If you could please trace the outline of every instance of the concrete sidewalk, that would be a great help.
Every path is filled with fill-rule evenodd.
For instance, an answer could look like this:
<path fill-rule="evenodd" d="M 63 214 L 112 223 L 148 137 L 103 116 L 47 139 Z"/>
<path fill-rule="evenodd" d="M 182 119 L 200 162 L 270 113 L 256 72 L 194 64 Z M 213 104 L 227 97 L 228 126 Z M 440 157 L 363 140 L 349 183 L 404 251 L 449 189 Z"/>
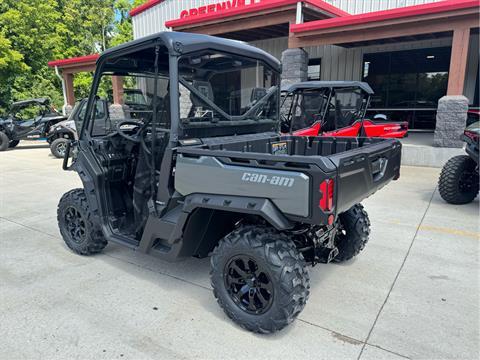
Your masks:
<path fill-rule="evenodd" d="M 436 187 L 439 169 L 403 166 L 401 180 L 392 183 L 364 202 L 372 223 L 372 233 L 369 244 L 359 258 L 344 264 L 319 265 L 310 269 L 312 291 L 309 302 L 297 321 L 279 333 L 269 336 L 254 335 L 241 329 L 226 317 L 215 301 L 209 286 L 209 259 L 194 259 L 172 264 L 110 244 L 101 255 L 84 257 L 73 254 L 64 245 L 57 229 L 56 206 L 62 193 L 81 185 L 76 173 L 61 171 L 61 161 L 51 156 L 48 147 L 32 148 L 21 146 L 17 149 L 0 154 L 0 359 L 144 359 L 177 358 L 228 359 L 232 358 L 305 359 L 479 359 L 479 246 L 478 201 L 462 206 L 448 205 L 440 199 Z"/>

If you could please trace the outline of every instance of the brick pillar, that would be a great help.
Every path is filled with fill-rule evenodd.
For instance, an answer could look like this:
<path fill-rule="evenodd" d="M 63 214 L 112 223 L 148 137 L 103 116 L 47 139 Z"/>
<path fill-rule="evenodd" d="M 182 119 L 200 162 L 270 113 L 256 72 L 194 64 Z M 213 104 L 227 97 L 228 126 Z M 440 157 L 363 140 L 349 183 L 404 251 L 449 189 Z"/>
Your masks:
<path fill-rule="evenodd" d="M 300 48 L 291 48 L 282 52 L 281 60 L 282 62 L 282 87 L 296 82 L 307 81 L 308 71 L 308 53 L 304 50 Z"/>
<path fill-rule="evenodd" d="M 444 96 L 439 100 L 438 105 L 436 119 L 436 127 L 434 135 L 434 146 L 441 147 L 461 148 L 464 142 L 460 139 L 466 125 L 468 106 L 468 99 L 464 96 L 458 95 L 456 96 Z"/>
<path fill-rule="evenodd" d="M 112 76 L 111 80 L 112 82 L 113 102 L 115 104 L 123 104 L 123 77 L 121 76 Z"/>
<path fill-rule="evenodd" d="M 464 91 L 464 86 L 466 75 L 467 62 L 470 36 L 470 28 L 466 27 L 467 28 L 458 28 L 454 30 L 453 34 L 449 75 L 447 93 L 447 95 L 462 95 Z"/>

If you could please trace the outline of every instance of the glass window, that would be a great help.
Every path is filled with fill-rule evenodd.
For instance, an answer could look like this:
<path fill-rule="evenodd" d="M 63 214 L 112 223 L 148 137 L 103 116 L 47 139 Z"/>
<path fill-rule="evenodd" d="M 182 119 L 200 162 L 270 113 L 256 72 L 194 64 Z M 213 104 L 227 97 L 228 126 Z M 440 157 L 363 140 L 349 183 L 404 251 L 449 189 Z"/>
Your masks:
<path fill-rule="evenodd" d="M 114 78 L 112 74 L 102 74 L 97 94 L 100 99 L 96 102 L 95 113 L 93 117 L 92 136 L 103 136 L 112 132 L 115 128 L 117 123 L 127 120 L 135 120 L 144 123 L 152 120 L 153 114 L 153 104 L 154 82 L 153 76 L 141 74 L 131 74 L 124 76 Z M 168 87 L 169 83 L 168 78 L 162 76 L 158 78 L 157 89 L 157 119 L 161 128 L 170 129 L 170 105 Z M 120 82 L 121 87 L 116 100 L 113 92 L 112 85 L 114 81 Z"/>
<path fill-rule="evenodd" d="M 180 89 L 180 106 L 181 124 L 184 128 L 204 126 L 209 126 L 221 122 L 225 125 L 236 125 L 263 121 L 276 127 L 279 95 L 279 78 L 278 74 L 260 61 L 235 55 L 210 51 L 206 51 L 181 57 L 179 61 Z"/>
<path fill-rule="evenodd" d="M 290 99 L 286 99 L 282 106 L 281 112 L 292 122 L 291 129 L 293 131 L 310 127 L 316 122 L 321 120 L 328 101 L 328 89 L 322 89 L 320 90 L 305 91 L 294 94 L 294 96 L 290 95 Z M 282 131 L 289 131 L 291 130 L 286 128 Z"/>
<path fill-rule="evenodd" d="M 324 127 L 325 130 L 331 130 L 343 128 L 351 125 L 356 121 L 361 119 L 366 102 L 365 94 L 359 89 L 346 88 L 344 89 L 335 89 L 332 94 Z"/>
<path fill-rule="evenodd" d="M 479 107 L 479 84 L 480 68 L 477 68 L 477 74 L 475 87 L 474 92 L 474 98 L 472 104 L 475 107 Z"/>
<path fill-rule="evenodd" d="M 321 58 L 315 58 L 313 59 L 309 59 L 308 68 L 308 81 L 317 81 L 321 79 Z"/>
<path fill-rule="evenodd" d="M 369 83 L 375 92 L 370 104 L 371 113 L 378 109 L 387 110 L 389 117 L 393 120 L 408 120 L 410 128 L 434 129 L 437 103 L 439 98 L 446 94 L 448 82 L 448 75 L 451 47 L 445 47 L 441 48 L 434 48 L 402 51 L 366 54 L 364 55 L 363 80 Z"/>

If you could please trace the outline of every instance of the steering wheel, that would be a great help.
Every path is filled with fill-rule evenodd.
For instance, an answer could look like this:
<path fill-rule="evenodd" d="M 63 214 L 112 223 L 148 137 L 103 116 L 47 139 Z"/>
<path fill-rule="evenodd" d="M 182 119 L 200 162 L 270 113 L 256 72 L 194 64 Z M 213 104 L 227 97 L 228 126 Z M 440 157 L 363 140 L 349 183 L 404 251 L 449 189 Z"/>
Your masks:
<path fill-rule="evenodd" d="M 139 134 L 139 130 L 143 127 L 144 124 L 142 122 L 133 120 L 123 120 L 125 121 L 121 121 L 116 124 L 116 131 L 119 135 L 128 140 L 136 143 L 140 142 Z M 126 127 L 126 126 L 130 127 L 127 129 L 121 127 Z M 127 132 L 132 132 L 132 134 L 127 134 Z"/>

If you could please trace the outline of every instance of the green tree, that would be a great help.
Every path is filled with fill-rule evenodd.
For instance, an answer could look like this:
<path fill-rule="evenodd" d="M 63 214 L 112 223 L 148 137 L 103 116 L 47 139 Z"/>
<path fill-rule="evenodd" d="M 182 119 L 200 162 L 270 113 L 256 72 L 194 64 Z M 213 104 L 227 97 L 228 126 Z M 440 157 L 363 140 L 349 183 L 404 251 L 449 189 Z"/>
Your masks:
<path fill-rule="evenodd" d="M 0 80 L 2 84 L 0 91 L 0 107 L 5 108 L 11 101 L 37 96 L 49 96 L 57 107 L 63 104 L 60 82 L 52 69 L 48 68 L 47 63 L 52 60 L 101 52 L 110 47 L 132 39 L 132 25 L 128 13 L 131 8 L 146 1 L 140 0 L 0 0 Z M 75 82 L 79 95 L 83 96 L 90 90 L 91 74 L 82 74 L 77 76 Z"/>
<path fill-rule="evenodd" d="M 22 54 L 12 48 L 11 43 L 1 32 L 0 34 L 0 83 L 5 85 L 0 86 L 0 108 L 6 108 L 12 96 L 12 86 L 7 86 L 14 82 L 16 76 L 20 75 L 24 71 L 29 70 L 28 66 L 24 63 Z"/>

